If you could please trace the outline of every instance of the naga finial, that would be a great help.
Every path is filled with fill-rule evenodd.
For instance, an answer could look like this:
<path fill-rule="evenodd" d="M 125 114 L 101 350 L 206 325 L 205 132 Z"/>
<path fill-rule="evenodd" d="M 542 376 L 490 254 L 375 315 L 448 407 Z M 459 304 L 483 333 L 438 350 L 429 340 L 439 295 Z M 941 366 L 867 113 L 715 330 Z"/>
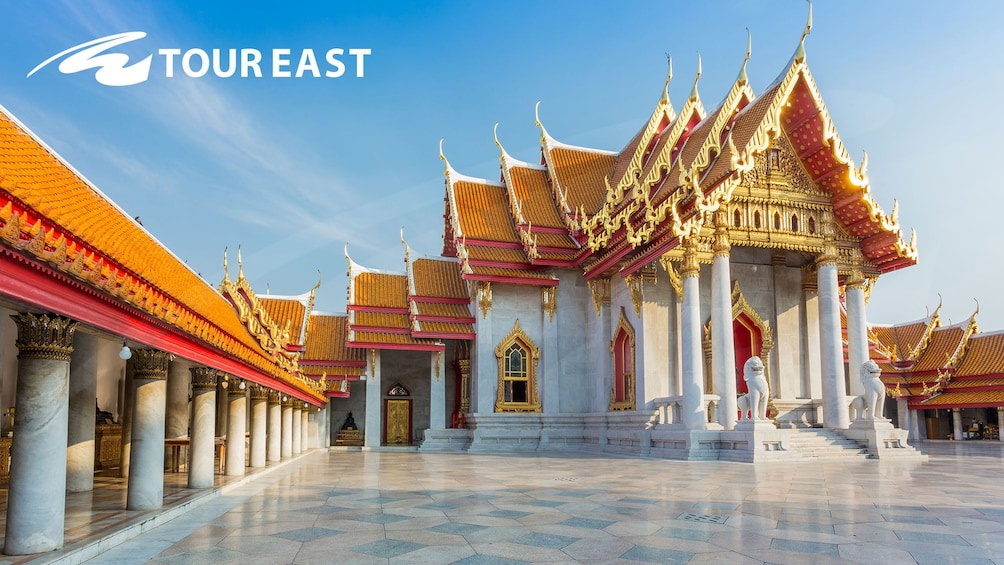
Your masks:
<path fill-rule="evenodd" d="M 702 73 L 702 65 L 700 52 L 698 50 L 697 55 L 698 60 L 696 76 L 695 75 L 692 91 L 690 95 L 690 100 L 695 100 L 699 98 L 698 91 L 698 83 Z"/>
<path fill-rule="evenodd" d="M 672 79 L 673 74 L 672 55 L 668 53 L 666 53 L 668 68 L 667 76 L 664 87 L 663 97 L 663 101 L 668 102 L 669 98 L 669 94 L 668 89 Z"/>
<path fill-rule="evenodd" d="M 747 36 L 748 41 L 747 48 L 738 79 L 738 82 L 744 84 L 748 82 L 748 79 L 746 69 L 747 63 L 751 56 L 751 33 L 748 27 L 746 29 L 748 38 Z"/>
<path fill-rule="evenodd" d="M 321 285 L 322 279 L 322 274 L 320 270 L 318 270 L 318 280 L 317 282 L 311 290 L 311 292 L 313 292 L 319 289 Z"/>
<path fill-rule="evenodd" d="M 796 61 L 801 61 L 805 59 L 804 40 L 810 34 L 812 26 L 812 5 L 811 0 L 806 0 L 808 4 L 808 11 L 807 22 L 800 39 L 799 46 L 796 52 L 795 57 Z"/>
<path fill-rule="evenodd" d="M 451 167 L 450 164 L 443 151 L 443 145 L 445 138 L 441 138 L 439 142 L 439 157 L 444 163 L 444 175 L 448 175 Z"/>
<path fill-rule="evenodd" d="M 344 246 L 344 254 L 345 258 L 351 262 L 352 261 L 350 256 L 348 250 L 349 243 L 347 241 Z"/>

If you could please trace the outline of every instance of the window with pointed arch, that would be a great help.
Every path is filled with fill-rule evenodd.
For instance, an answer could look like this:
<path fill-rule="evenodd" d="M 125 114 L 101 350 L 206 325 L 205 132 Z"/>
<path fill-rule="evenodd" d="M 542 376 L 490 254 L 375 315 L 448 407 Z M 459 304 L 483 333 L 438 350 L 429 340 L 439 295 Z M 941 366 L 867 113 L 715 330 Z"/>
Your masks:
<path fill-rule="evenodd" d="M 622 307 L 618 324 L 611 342 L 611 350 L 613 361 L 613 383 L 609 411 L 636 410 L 635 393 L 635 334 L 633 328 L 626 318 Z"/>
<path fill-rule="evenodd" d="M 498 361 L 498 388 L 495 412 L 541 412 L 536 380 L 537 366 L 541 351 L 524 331 L 517 320 L 513 329 L 498 345 L 495 350 Z"/>

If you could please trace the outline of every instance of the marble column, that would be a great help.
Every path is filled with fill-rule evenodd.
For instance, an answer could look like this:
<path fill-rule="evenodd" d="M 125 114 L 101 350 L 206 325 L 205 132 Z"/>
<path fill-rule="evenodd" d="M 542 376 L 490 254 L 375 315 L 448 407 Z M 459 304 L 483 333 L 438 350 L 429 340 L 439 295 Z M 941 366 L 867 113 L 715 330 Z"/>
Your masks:
<path fill-rule="evenodd" d="M 311 449 L 319 448 L 319 424 L 318 426 L 320 411 L 315 407 L 311 407 L 305 411 L 308 415 L 307 417 L 308 427 L 308 441 L 307 445 Z"/>
<path fill-rule="evenodd" d="M 132 420 L 134 401 L 134 360 L 131 356 L 126 362 L 123 384 L 123 405 L 120 413 L 121 433 L 119 478 L 128 478 L 131 456 Z"/>
<path fill-rule="evenodd" d="M 301 416 L 300 439 L 301 452 L 305 452 L 310 449 L 309 440 L 309 413 L 312 407 L 307 403 L 302 403 L 300 415 Z"/>
<path fill-rule="evenodd" d="M 321 419 L 322 430 L 322 446 L 326 449 L 331 446 L 331 415 L 330 402 L 325 405 L 322 411 L 323 415 Z"/>
<path fill-rule="evenodd" d="M 227 376 L 224 376 L 220 381 L 217 393 L 217 398 L 221 400 L 216 404 L 215 437 L 223 437 L 227 435 L 227 429 L 229 416 L 228 413 L 229 408 L 228 393 Z"/>
<path fill-rule="evenodd" d="M 850 396 L 854 397 L 864 393 L 863 385 L 860 378 L 863 364 L 869 360 L 869 354 L 867 333 L 866 310 L 864 291 L 865 278 L 859 270 L 853 270 L 847 277 L 845 283 L 845 300 L 847 320 L 848 363 Z"/>
<path fill-rule="evenodd" d="M 134 397 L 132 425 L 132 451 L 128 481 L 127 510 L 147 510 L 159 508 L 163 505 L 164 477 L 164 444 L 166 401 L 166 383 L 170 354 L 166 352 L 152 349 L 134 349 L 132 358 L 134 362 Z"/>
<path fill-rule="evenodd" d="M 66 492 L 85 492 L 93 489 L 95 451 L 94 436 L 95 426 L 97 386 L 97 365 L 98 337 L 78 331 L 74 337 L 69 373 L 69 398 L 66 483 Z"/>
<path fill-rule="evenodd" d="M 953 424 L 953 438 L 957 441 L 965 439 L 962 418 L 961 409 L 953 408 L 952 410 Z"/>
<path fill-rule="evenodd" d="M 292 455 L 299 455 L 302 451 L 302 410 L 303 402 L 296 400 L 293 405 L 292 416 Z"/>
<path fill-rule="evenodd" d="M 227 383 L 228 401 L 229 405 L 226 444 L 225 474 L 229 476 L 241 476 L 245 474 L 245 441 L 247 422 L 247 414 L 246 385 L 244 381 L 232 376 Z"/>
<path fill-rule="evenodd" d="M 824 237 L 824 252 L 816 258 L 820 338 L 820 352 L 824 426 L 833 429 L 846 429 L 849 425 L 849 411 L 846 396 L 840 317 L 839 291 L 836 248 L 833 238 L 832 216 L 828 213 L 824 213 L 820 231 Z"/>
<path fill-rule="evenodd" d="M 998 425 L 998 441 L 1004 441 L 1004 423 L 1004 407 L 997 407 Z"/>
<path fill-rule="evenodd" d="M 209 488 L 213 486 L 216 468 L 215 459 L 215 432 L 216 394 L 218 387 L 218 370 L 202 367 L 191 367 L 190 371 L 193 402 L 189 452 L 188 487 L 194 489 Z"/>
<path fill-rule="evenodd" d="M 266 458 L 268 462 L 278 462 L 281 458 L 282 419 L 281 396 L 280 391 L 270 390 L 268 394 L 267 406 L 268 412 L 268 424 Z"/>
<path fill-rule="evenodd" d="M 16 386 L 15 415 L 6 516 L 4 553 L 8 555 L 23 555 L 51 551 L 63 546 L 66 476 L 69 375 L 74 336 L 79 323 L 57 316 L 44 314 L 20 313 L 12 316 L 17 327 L 18 369 Z"/>
<path fill-rule="evenodd" d="M 727 431 L 733 429 L 738 415 L 736 377 L 736 366 L 731 297 L 730 252 L 730 244 L 727 231 L 728 221 L 726 212 L 721 209 L 715 212 L 715 231 L 713 247 L 711 306 L 712 373 L 715 392 L 720 398 L 717 411 L 718 421 Z M 764 359 L 765 364 L 769 361 Z"/>
<path fill-rule="evenodd" d="M 184 437 L 189 434 L 190 413 L 189 406 L 189 396 L 191 381 L 191 366 L 186 360 L 176 359 L 170 362 L 168 370 L 167 385 L 167 408 L 165 424 L 165 438 L 172 438 Z"/>
<path fill-rule="evenodd" d="M 444 429 L 448 427 L 446 408 L 445 385 L 445 364 L 443 360 L 444 353 L 442 351 L 430 352 L 431 361 L 430 384 L 430 429 Z"/>
<path fill-rule="evenodd" d="M 250 457 L 250 467 L 264 467 L 266 462 L 267 405 L 269 389 L 261 385 L 253 384 L 250 388 L 251 412 Z"/>
<path fill-rule="evenodd" d="M 908 403 L 907 398 L 899 397 L 894 400 L 896 400 L 898 427 L 904 430 L 908 430 L 908 440 L 914 440 L 915 436 L 912 431 L 912 426 L 911 421 L 915 415 L 908 407 Z"/>
<path fill-rule="evenodd" d="M 366 382 L 365 410 L 364 429 L 364 446 L 369 447 L 379 447 L 382 443 L 382 398 L 381 365 L 381 354 L 379 350 L 370 349 L 367 370 L 369 376 Z M 493 390 L 487 388 L 480 392 L 476 400 L 478 409 L 482 413 L 491 413 L 494 409 L 495 394 Z M 481 338 L 476 342 L 481 353 Z M 483 365 L 486 361 L 482 359 L 478 362 Z M 486 393 L 491 392 L 490 398 Z M 488 311 L 489 318 L 492 312 Z"/>
<path fill-rule="evenodd" d="M 683 355 L 682 363 L 683 373 L 682 423 L 689 429 L 705 429 L 707 421 L 703 397 L 704 393 L 703 360 L 702 354 L 699 285 L 700 267 L 697 258 L 695 245 L 689 244 L 686 248 L 681 273 L 683 280 L 683 299 L 681 332 Z"/>
<path fill-rule="evenodd" d="M 281 419 L 282 417 L 281 430 L 281 458 L 288 458 L 292 456 L 293 434 L 293 407 L 296 401 L 288 396 L 284 396 L 282 402 Z"/>

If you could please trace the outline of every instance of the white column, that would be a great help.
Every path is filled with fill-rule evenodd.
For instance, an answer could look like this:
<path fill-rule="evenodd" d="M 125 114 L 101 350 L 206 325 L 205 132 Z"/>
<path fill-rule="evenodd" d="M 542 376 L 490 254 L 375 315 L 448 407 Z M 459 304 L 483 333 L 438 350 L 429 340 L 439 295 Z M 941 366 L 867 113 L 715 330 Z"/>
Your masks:
<path fill-rule="evenodd" d="M 164 474 L 164 440 L 166 405 L 166 382 L 170 353 L 151 349 L 133 349 L 134 373 L 133 380 L 135 384 L 132 425 L 132 451 L 128 481 L 127 510 L 146 510 L 160 508 L 163 504 Z"/>
<path fill-rule="evenodd" d="M 926 438 L 926 423 L 923 410 L 910 410 L 910 425 L 911 423 L 908 439 L 915 441 L 918 441 Z"/>
<path fill-rule="evenodd" d="M 446 412 L 445 383 L 445 371 L 444 352 L 440 351 L 430 353 L 431 368 L 430 373 L 430 429 L 443 429 L 448 428 Z"/>
<path fill-rule="evenodd" d="M 254 384 L 250 388 L 251 412 L 250 456 L 249 467 L 264 467 L 266 462 L 267 405 L 269 389 L 261 385 Z"/>
<path fill-rule="evenodd" d="M 370 358 L 368 362 L 368 379 L 366 383 L 366 399 L 364 427 L 364 446 L 369 447 L 379 447 L 382 442 L 381 434 L 382 426 L 382 405 L 381 362 L 381 355 L 379 350 L 370 350 Z"/>
<path fill-rule="evenodd" d="M 860 377 L 863 364 L 869 360 L 866 321 L 866 308 L 864 294 L 864 285 L 865 279 L 860 271 L 855 270 L 847 277 L 845 285 L 845 300 L 847 315 L 848 363 L 850 390 L 851 397 L 860 395 L 864 392 Z"/>
<path fill-rule="evenodd" d="M 229 409 L 228 390 L 227 381 L 221 379 L 217 393 L 217 398 L 221 400 L 217 403 L 216 410 L 216 420 L 215 433 L 216 437 L 222 437 L 227 435 L 227 430 L 229 415 L 228 413 Z"/>
<path fill-rule="evenodd" d="M 300 451 L 304 452 L 308 451 L 310 447 L 309 442 L 309 419 L 310 405 L 305 402 L 301 404 L 300 415 L 301 424 L 300 427 Z"/>
<path fill-rule="evenodd" d="M 323 416 L 321 420 L 322 426 L 322 446 L 326 449 L 331 446 L 331 405 L 329 400 L 329 403 L 325 405 L 322 412 Z"/>
<path fill-rule="evenodd" d="M 302 401 L 296 400 L 293 406 L 292 417 L 292 455 L 299 455 L 302 451 L 302 408 L 303 404 Z"/>
<path fill-rule="evenodd" d="M 915 415 L 909 409 L 907 399 L 902 397 L 896 398 L 897 412 L 898 426 L 900 429 L 909 430 L 908 439 L 916 439 L 913 434 L 911 421 Z"/>
<path fill-rule="evenodd" d="M 245 474 L 245 444 L 247 420 L 246 411 L 246 384 L 241 380 L 235 377 L 231 377 L 227 386 L 229 408 L 228 415 L 226 445 L 225 474 L 229 476 L 241 476 Z"/>
<path fill-rule="evenodd" d="M 953 418 L 953 436 L 954 440 L 959 441 L 964 439 L 961 409 L 954 408 L 951 409 Z"/>
<path fill-rule="evenodd" d="M 268 396 L 267 404 L 268 416 L 268 423 L 266 458 L 268 462 L 278 462 L 281 458 L 282 418 L 281 397 L 281 393 L 274 390 L 270 390 Z"/>
<path fill-rule="evenodd" d="M 176 438 L 185 436 L 189 434 L 189 421 L 190 417 L 189 404 L 189 392 L 191 380 L 190 364 L 182 359 L 175 359 L 170 362 L 167 381 L 167 409 L 165 425 L 165 438 Z"/>
<path fill-rule="evenodd" d="M 287 458 L 291 457 L 293 453 L 292 449 L 293 425 L 293 407 L 295 400 L 289 397 L 284 397 L 281 406 L 281 458 Z"/>
<path fill-rule="evenodd" d="M 688 429 L 705 429 L 707 421 L 703 398 L 704 392 L 704 384 L 702 354 L 699 285 L 700 268 L 697 261 L 696 250 L 692 244 L 687 246 L 681 271 L 683 282 L 682 332 L 682 346 L 683 352 L 682 365 L 683 379 L 682 422 Z"/>
<path fill-rule="evenodd" d="M 718 421 L 726 430 L 731 430 L 735 425 L 738 412 L 736 378 L 735 370 L 736 366 L 730 282 L 730 246 L 727 233 L 727 214 L 720 210 L 715 213 L 716 228 L 713 250 L 711 305 L 712 372 L 715 392 L 720 398 L 717 411 Z M 765 364 L 769 361 L 764 359 Z"/>
<path fill-rule="evenodd" d="M 125 372 L 123 380 L 122 402 L 123 406 L 120 412 L 121 433 L 119 478 L 128 478 L 131 456 L 132 420 L 134 409 L 134 359 L 130 358 L 126 362 Z"/>
<path fill-rule="evenodd" d="M 318 447 L 319 434 L 318 421 L 319 411 L 314 407 L 312 406 L 305 410 L 308 434 L 307 432 L 307 442 L 306 444 L 308 449 L 314 449 Z"/>
<path fill-rule="evenodd" d="M 540 289 L 541 295 L 541 322 L 542 338 L 539 376 L 537 386 L 543 414 L 555 414 L 560 412 L 561 392 L 561 384 L 560 380 L 561 368 L 558 358 L 558 315 L 556 303 L 547 307 L 555 310 L 549 313 L 544 307 L 544 296 L 550 302 L 557 300 L 557 287 Z M 431 428 L 440 427 L 432 424 Z"/>
<path fill-rule="evenodd" d="M 817 279 L 819 307 L 821 377 L 822 382 L 824 426 L 833 429 L 846 429 L 849 425 L 849 414 L 844 373 L 841 330 L 839 312 L 839 290 L 836 260 L 836 249 L 832 239 L 833 228 L 831 217 L 824 215 L 822 232 L 826 240 L 824 253 L 817 258 Z"/>
<path fill-rule="evenodd" d="M 18 369 L 16 389 L 14 436 L 11 451 L 10 482 L 7 498 L 4 554 L 21 555 L 45 552 L 60 548 L 63 544 L 65 500 L 68 409 L 69 365 L 77 322 L 56 316 L 21 313 L 12 317 L 17 325 Z"/>
<path fill-rule="evenodd" d="M 69 377 L 69 398 L 66 483 L 66 492 L 85 492 L 93 489 L 95 450 L 94 439 L 96 408 L 97 376 L 97 356 L 98 344 L 95 336 L 77 331 L 73 339 L 73 351 L 70 362 Z"/>
<path fill-rule="evenodd" d="M 998 407 L 997 412 L 998 420 L 997 418 L 998 426 L 998 437 L 999 441 L 1004 441 L 1004 423 L 1004 407 Z"/>
<path fill-rule="evenodd" d="M 215 462 L 215 431 L 216 397 L 218 385 L 218 372 L 214 369 L 201 367 L 190 368 L 193 402 L 189 452 L 188 487 L 195 489 L 209 488 L 213 486 L 216 467 Z"/>

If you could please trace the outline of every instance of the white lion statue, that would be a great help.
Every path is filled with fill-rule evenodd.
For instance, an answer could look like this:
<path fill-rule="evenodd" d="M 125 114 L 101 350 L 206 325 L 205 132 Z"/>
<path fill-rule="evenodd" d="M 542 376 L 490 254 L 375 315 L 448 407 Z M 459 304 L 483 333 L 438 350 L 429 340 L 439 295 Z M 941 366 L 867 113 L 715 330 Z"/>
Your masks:
<path fill-rule="evenodd" d="M 747 420 L 747 411 L 751 420 L 767 420 L 766 413 L 768 402 L 768 384 L 764 375 L 765 367 L 759 356 L 754 356 L 745 362 L 743 378 L 747 386 L 748 393 L 737 400 L 741 413 L 740 420 Z"/>
<path fill-rule="evenodd" d="M 886 386 L 880 377 L 882 374 L 882 370 L 877 363 L 869 359 L 861 365 L 861 384 L 864 388 L 864 393 L 860 395 L 864 401 L 864 419 L 883 419 L 883 414 L 886 410 Z"/>

